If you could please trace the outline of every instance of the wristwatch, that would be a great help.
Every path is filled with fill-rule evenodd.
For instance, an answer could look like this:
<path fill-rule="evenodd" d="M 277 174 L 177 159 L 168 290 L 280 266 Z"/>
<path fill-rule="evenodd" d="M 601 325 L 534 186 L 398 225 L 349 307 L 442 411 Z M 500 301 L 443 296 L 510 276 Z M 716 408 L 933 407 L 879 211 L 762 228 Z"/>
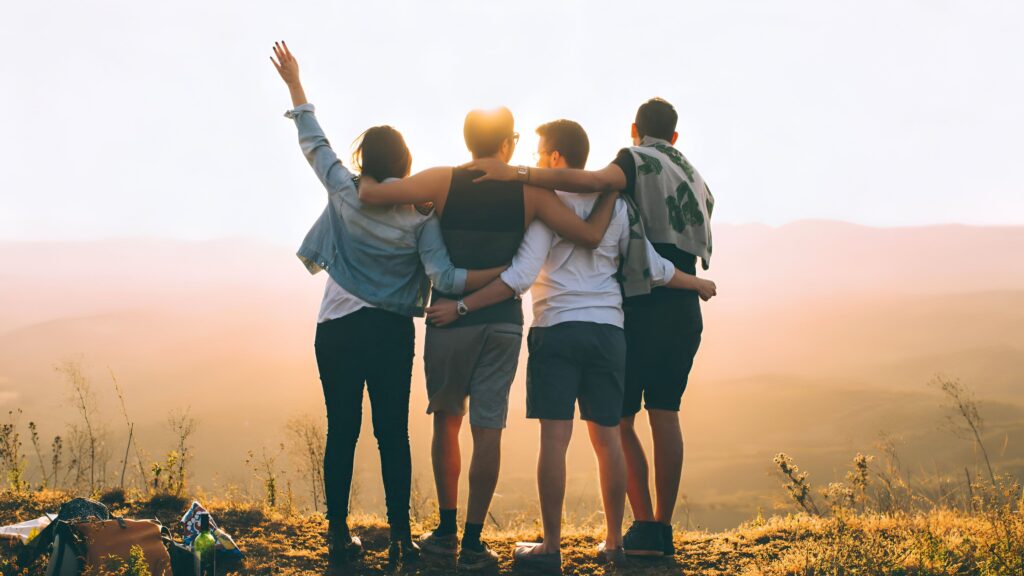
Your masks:
<path fill-rule="evenodd" d="M 516 167 L 516 174 L 517 180 L 525 182 L 529 182 L 530 172 L 530 168 L 524 165 L 520 165 Z"/>
<path fill-rule="evenodd" d="M 468 315 L 469 311 L 466 305 L 462 299 L 457 301 L 457 312 L 459 316 L 463 316 Z"/>

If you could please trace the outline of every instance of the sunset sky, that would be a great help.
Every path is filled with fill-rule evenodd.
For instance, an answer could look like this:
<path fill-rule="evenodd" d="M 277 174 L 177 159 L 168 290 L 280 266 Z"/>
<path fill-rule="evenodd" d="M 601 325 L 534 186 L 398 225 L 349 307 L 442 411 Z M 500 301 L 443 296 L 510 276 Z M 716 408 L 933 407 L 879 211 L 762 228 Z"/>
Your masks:
<path fill-rule="evenodd" d="M 0 240 L 85 239 L 132 236 L 207 239 L 236 235 L 295 245 L 323 206 L 324 194 L 297 149 L 294 127 L 280 115 L 289 107 L 288 93 L 268 60 L 273 40 L 287 39 L 301 65 L 308 94 L 335 146 L 346 160 L 352 139 L 368 126 L 388 122 L 404 132 L 414 157 L 414 169 L 466 161 L 460 126 L 468 108 L 510 106 L 524 137 L 514 163 L 530 163 L 536 125 L 562 116 L 579 121 L 591 134 L 591 168 L 603 167 L 628 140 L 630 123 L 639 103 L 657 94 L 674 103 L 680 112 L 680 147 L 700 169 L 718 198 L 716 221 L 778 224 L 819 217 L 882 226 L 940 223 L 1024 224 L 1018 157 L 1024 152 L 1024 69 L 1018 60 L 1024 51 L 1024 3 L 1006 1 L 710 2 L 481 1 L 389 2 L 72 2 L 5 2 L 0 27 L 6 45 L 0 106 Z"/>

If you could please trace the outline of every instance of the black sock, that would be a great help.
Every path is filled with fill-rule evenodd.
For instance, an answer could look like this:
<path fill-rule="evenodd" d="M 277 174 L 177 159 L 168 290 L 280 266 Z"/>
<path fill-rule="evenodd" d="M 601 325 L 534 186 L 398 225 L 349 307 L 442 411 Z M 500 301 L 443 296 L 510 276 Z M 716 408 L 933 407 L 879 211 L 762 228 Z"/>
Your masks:
<path fill-rule="evenodd" d="M 440 509 L 439 511 L 440 521 L 438 527 L 434 530 L 434 534 L 442 536 L 455 534 L 457 531 L 456 514 L 458 509 Z"/>
<path fill-rule="evenodd" d="M 474 551 L 482 551 L 483 547 L 480 538 L 484 524 L 465 523 L 465 525 L 461 544 L 463 548 L 469 548 Z"/>

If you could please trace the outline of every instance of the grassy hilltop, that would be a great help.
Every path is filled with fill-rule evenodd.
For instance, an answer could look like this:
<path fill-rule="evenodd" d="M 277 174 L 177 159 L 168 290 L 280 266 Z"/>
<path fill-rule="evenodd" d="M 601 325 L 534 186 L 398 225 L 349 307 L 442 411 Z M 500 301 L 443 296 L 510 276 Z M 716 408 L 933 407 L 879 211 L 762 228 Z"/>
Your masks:
<path fill-rule="evenodd" d="M 931 384 L 943 393 L 948 417 L 945 427 L 972 446 L 977 456 L 956 475 L 914 468 L 902 460 L 894 441 L 877 446 L 877 455 L 857 454 L 845 474 L 837 471 L 820 483 L 783 452 L 774 457 L 775 472 L 789 501 L 789 509 L 767 517 L 762 513 L 737 527 L 720 531 L 684 530 L 676 533 L 676 557 L 631 561 L 626 566 L 611 568 L 597 564 L 594 552 L 603 531 L 600 514 L 595 508 L 586 516 L 567 515 L 562 563 L 566 574 L 603 574 L 611 572 L 657 576 L 678 574 L 770 576 L 854 575 L 931 576 L 1024 576 L 1024 494 L 1019 476 L 1003 462 L 1008 436 L 1001 450 L 991 451 L 985 441 L 985 423 L 973 392 L 956 380 L 938 378 Z M 262 495 L 232 491 L 214 496 L 188 481 L 191 449 L 188 439 L 195 424 L 186 414 L 172 420 L 179 442 L 163 462 L 153 463 L 145 484 L 129 483 L 127 490 L 114 489 L 88 448 L 100 442 L 91 428 L 71 430 L 68 455 L 64 455 L 60 438 L 55 439 L 50 465 L 46 463 L 34 423 L 28 423 L 30 445 L 38 461 L 38 484 L 27 481 L 29 454 L 24 451 L 15 411 L 9 424 L 0 425 L 0 477 L 7 481 L 0 493 L 0 525 L 20 522 L 57 510 L 63 502 L 77 495 L 91 495 L 107 503 L 115 514 L 131 518 L 157 518 L 176 534 L 179 520 L 194 497 L 203 503 L 248 556 L 243 574 L 289 576 L 326 572 L 325 521 L 323 514 L 298 502 L 291 479 L 283 477 L 273 454 L 250 452 L 247 462 L 263 487 Z M 501 573 L 510 573 L 514 542 L 539 539 L 540 521 L 526 510 L 501 522 L 492 515 L 483 537 L 502 557 Z M 350 570 L 354 574 L 382 574 L 394 571 L 387 566 L 388 529 L 379 517 L 367 513 L 350 516 L 353 532 L 362 538 L 368 554 Z M 322 429 L 295 425 L 304 443 L 308 464 L 295 479 L 314 491 L 315 500 L 322 499 Z M 43 574 L 45 559 L 32 560 L 17 546 L 0 552 L 0 576 Z M 411 509 L 416 535 L 434 525 L 433 505 L 415 486 Z M 454 574 L 453 567 L 420 563 L 403 567 L 404 574 Z M 146 576 L 126 566 L 117 576 Z M 141 455 L 136 463 L 144 474 Z M 62 489 L 47 488 L 59 481 Z M 77 389 L 86 398 L 84 384 Z"/>
<path fill-rule="evenodd" d="M 974 513 L 937 509 L 929 512 L 886 514 L 848 510 L 829 517 L 815 517 L 806 513 L 758 520 L 735 529 L 717 533 L 693 532 L 677 533 L 677 554 L 673 559 L 636 560 L 621 568 L 610 569 L 594 562 L 592 551 L 600 540 L 600 529 L 576 525 L 566 530 L 564 565 L 566 574 L 595 574 L 616 573 L 655 576 L 684 574 L 773 576 L 830 574 L 939 575 L 1024 575 L 1024 519 L 1018 502 L 986 507 Z M 286 576 L 324 574 L 326 566 L 325 521 L 322 515 L 297 513 L 260 504 L 215 500 L 207 503 L 220 525 L 230 532 L 247 555 L 245 574 Z M 379 519 L 369 516 L 353 517 L 354 531 L 363 538 L 367 556 L 353 568 L 353 574 L 390 574 L 386 561 L 387 528 Z M 55 510 L 70 495 L 47 491 L 19 494 L 8 492 L 0 499 L 0 522 L 8 523 Z M 185 499 L 161 497 L 128 501 L 114 507 L 116 513 L 138 518 L 155 517 L 176 531 L 176 523 L 189 503 Z M 488 528 L 484 537 L 503 558 L 502 573 L 511 573 L 511 554 L 514 541 L 537 539 L 539 529 L 525 526 L 501 531 Z M 4 576 L 41 574 L 46 560 L 18 568 L 16 553 L 9 551 L 0 556 L 0 571 Z M 452 574 L 453 569 L 422 564 L 407 567 L 403 573 L 429 575 Z"/>

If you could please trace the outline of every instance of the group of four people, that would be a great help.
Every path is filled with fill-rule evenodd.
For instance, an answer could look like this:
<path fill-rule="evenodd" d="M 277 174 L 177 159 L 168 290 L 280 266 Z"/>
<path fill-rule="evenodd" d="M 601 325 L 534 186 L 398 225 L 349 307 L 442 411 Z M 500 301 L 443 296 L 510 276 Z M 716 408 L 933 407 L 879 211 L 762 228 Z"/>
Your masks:
<path fill-rule="evenodd" d="M 560 570 L 560 527 L 566 480 L 566 458 L 577 402 L 597 457 L 607 531 L 597 557 L 614 563 L 629 555 L 674 555 L 671 524 L 682 469 L 683 449 L 678 410 L 702 333 L 700 302 L 716 295 L 715 283 L 695 276 L 698 257 L 706 270 L 712 251 L 710 220 L 714 201 L 702 178 L 674 146 L 677 115 L 671 104 L 657 98 L 641 105 L 632 129 L 633 143 L 602 171 L 584 171 L 590 144 L 581 125 L 561 119 L 538 127 L 537 168 L 509 165 L 519 137 L 508 109 L 469 112 L 463 135 L 474 160 L 464 167 L 431 168 L 410 177 L 411 155 L 400 133 L 388 126 L 372 127 L 362 135 L 353 158 L 359 177 L 344 168 L 326 139 L 305 96 L 295 58 L 283 42 L 275 45 L 272 61 L 290 90 L 301 149 L 328 192 L 328 204 L 297 252 L 309 271 L 329 273 L 316 330 L 315 351 L 327 409 L 328 429 L 324 467 L 330 567 L 339 569 L 362 553 L 360 540 L 348 532 L 347 517 L 355 448 L 361 424 L 363 389 L 369 393 L 374 433 L 378 443 L 391 537 L 390 562 L 408 562 L 422 555 L 456 559 L 460 570 L 496 567 L 499 557 L 479 538 L 499 476 L 502 431 L 506 424 L 510 389 L 518 364 L 524 319 L 519 295 L 532 287 L 534 322 L 528 336 L 527 416 L 541 421 L 538 479 L 544 542 L 515 548 L 515 565 Z M 409 519 L 411 471 L 408 416 L 414 345 L 413 316 L 427 316 L 424 362 L 433 434 L 431 452 L 440 518 L 437 528 L 413 541 Z M 458 539 L 456 517 L 461 461 L 459 431 L 468 412 L 473 441 L 463 538 Z M 653 432 L 656 507 L 649 490 L 648 463 L 634 426 L 643 402 Z M 624 535 L 622 525 L 627 494 L 635 521 Z"/>

